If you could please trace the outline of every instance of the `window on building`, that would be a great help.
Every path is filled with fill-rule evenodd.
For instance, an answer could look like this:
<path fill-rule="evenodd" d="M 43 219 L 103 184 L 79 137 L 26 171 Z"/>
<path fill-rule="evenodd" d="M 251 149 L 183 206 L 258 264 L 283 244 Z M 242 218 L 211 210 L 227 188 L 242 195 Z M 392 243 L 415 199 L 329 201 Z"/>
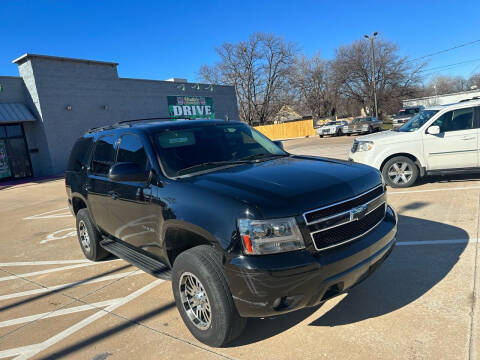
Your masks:
<path fill-rule="evenodd" d="M 117 158 L 117 162 L 129 162 L 136 163 L 142 169 L 147 170 L 148 163 L 146 153 L 144 149 L 143 145 L 139 137 L 135 135 L 131 134 L 126 134 L 121 137 Z"/>
<path fill-rule="evenodd" d="M 115 144 L 115 137 L 112 135 L 108 135 L 102 137 L 97 140 L 91 164 L 91 172 L 97 175 L 107 176 L 110 168 L 114 164 Z"/>
<path fill-rule="evenodd" d="M 22 137 L 23 135 L 21 125 L 7 125 L 6 127 L 5 125 L 6 132 L 6 136 L 9 137 Z"/>

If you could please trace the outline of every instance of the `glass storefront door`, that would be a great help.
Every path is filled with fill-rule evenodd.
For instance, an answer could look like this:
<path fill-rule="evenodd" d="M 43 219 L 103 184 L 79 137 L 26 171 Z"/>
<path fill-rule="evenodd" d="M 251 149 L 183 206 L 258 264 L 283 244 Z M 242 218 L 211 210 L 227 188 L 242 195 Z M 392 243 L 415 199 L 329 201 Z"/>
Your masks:
<path fill-rule="evenodd" d="M 10 178 L 23 178 L 32 176 L 31 164 L 25 139 L 22 124 L 11 124 L 0 126 L 0 180 Z"/>

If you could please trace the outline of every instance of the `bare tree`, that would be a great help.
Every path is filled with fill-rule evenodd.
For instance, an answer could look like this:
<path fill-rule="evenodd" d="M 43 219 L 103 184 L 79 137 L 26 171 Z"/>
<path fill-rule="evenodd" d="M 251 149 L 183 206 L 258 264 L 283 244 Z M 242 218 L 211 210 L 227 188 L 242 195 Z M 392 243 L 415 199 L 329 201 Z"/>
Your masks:
<path fill-rule="evenodd" d="M 333 80 L 330 63 L 322 59 L 319 54 L 311 58 L 302 57 L 297 59 L 295 67 L 291 74 L 291 83 L 298 93 L 299 99 L 311 112 L 316 120 L 322 117 L 329 116 L 336 107 L 338 91 Z"/>
<path fill-rule="evenodd" d="M 390 113 L 397 110 L 401 104 L 401 100 L 418 94 L 418 89 L 422 79 L 421 71 L 425 64 L 418 64 L 408 61 L 408 57 L 399 57 L 397 46 L 393 43 L 379 39 L 374 42 L 375 58 L 375 77 L 377 88 L 377 97 L 379 112 L 385 112 Z M 371 57 L 370 42 L 359 40 L 350 45 L 341 47 L 337 49 L 332 65 L 333 74 L 341 95 L 357 102 L 368 112 L 372 115 L 374 106 L 373 95 L 373 79 L 371 69 Z"/>
<path fill-rule="evenodd" d="M 233 85 L 236 91 L 241 119 L 249 124 L 258 123 L 262 124 L 272 119 L 273 115 L 285 104 L 289 102 L 288 76 L 295 61 L 296 45 L 270 34 L 254 33 L 247 40 L 235 44 L 225 43 L 216 49 L 221 61 L 212 66 L 202 65 L 199 71 L 200 80 L 212 83 Z"/>
<path fill-rule="evenodd" d="M 469 81 L 463 77 L 459 76 L 455 77 L 446 75 L 438 75 L 430 78 L 426 86 L 426 95 L 440 95 L 465 91 L 469 90 L 471 88 L 468 85 Z"/>

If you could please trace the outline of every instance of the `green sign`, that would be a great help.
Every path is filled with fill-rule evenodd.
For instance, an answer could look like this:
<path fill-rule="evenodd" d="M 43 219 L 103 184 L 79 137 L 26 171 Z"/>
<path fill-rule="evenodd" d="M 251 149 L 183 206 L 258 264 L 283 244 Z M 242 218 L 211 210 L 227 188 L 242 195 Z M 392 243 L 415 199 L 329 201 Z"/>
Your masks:
<path fill-rule="evenodd" d="M 177 118 L 188 119 L 215 119 L 215 115 L 213 101 L 212 97 L 188 96 L 167 96 L 167 100 L 168 104 L 170 117 L 177 119 Z"/>

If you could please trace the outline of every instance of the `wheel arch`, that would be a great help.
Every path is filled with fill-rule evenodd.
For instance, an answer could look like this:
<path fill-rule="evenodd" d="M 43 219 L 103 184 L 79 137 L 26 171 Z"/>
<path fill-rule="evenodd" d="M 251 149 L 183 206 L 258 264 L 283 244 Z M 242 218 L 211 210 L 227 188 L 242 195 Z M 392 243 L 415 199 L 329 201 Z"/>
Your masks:
<path fill-rule="evenodd" d="M 78 211 L 83 208 L 87 208 L 88 209 L 87 203 L 86 203 L 85 199 L 80 196 L 76 195 L 72 196 L 72 206 L 74 214 L 77 215 Z"/>
<path fill-rule="evenodd" d="M 422 178 L 425 174 L 425 168 L 422 164 L 418 157 L 410 153 L 406 153 L 400 152 L 402 153 L 395 153 L 388 156 L 383 160 L 380 166 L 380 171 L 383 171 L 383 168 L 386 163 L 391 159 L 395 157 L 403 156 L 408 158 L 412 160 L 415 164 L 419 170 L 419 174 Z"/>
<path fill-rule="evenodd" d="M 204 234 L 181 227 L 173 226 L 175 227 L 170 227 L 165 230 L 164 240 L 165 252 L 169 262 L 172 267 L 175 261 L 175 260 L 179 255 L 185 251 L 200 245 L 207 245 L 212 246 L 214 244 L 210 238 Z"/>

